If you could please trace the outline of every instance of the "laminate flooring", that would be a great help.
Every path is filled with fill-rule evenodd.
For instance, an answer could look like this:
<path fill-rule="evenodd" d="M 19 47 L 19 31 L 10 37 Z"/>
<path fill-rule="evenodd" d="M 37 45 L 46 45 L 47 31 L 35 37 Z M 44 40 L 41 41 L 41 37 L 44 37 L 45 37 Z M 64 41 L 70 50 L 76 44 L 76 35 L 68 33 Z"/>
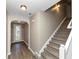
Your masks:
<path fill-rule="evenodd" d="M 16 43 L 12 44 L 11 49 L 11 55 L 7 58 L 10 59 L 33 59 L 34 56 L 33 55 L 29 50 L 27 46 L 22 42 L 18 43 Z"/>

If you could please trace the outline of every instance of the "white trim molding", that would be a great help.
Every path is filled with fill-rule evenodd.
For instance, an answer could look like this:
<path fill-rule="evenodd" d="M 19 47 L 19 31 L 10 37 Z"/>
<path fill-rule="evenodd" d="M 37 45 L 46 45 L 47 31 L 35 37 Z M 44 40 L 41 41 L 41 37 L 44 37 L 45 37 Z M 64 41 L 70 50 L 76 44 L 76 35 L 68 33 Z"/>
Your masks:
<path fill-rule="evenodd" d="M 71 41 L 72 39 L 72 34 L 71 36 L 72 32 L 73 31 L 71 31 L 69 36 L 66 42 L 65 47 L 66 53 L 68 49 Z"/>
<path fill-rule="evenodd" d="M 65 59 L 65 46 L 62 44 L 61 43 L 59 50 L 59 59 Z"/>
<path fill-rule="evenodd" d="M 8 56 L 11 55 L 11 51 L 9 51 L 7 55 L 7 59 L 8 59 Z"/>
<path fill-rule="evenodd" d="M 40 58 L 41 56 L 42 55 L 37 52 L 34 53 Z"/>
<path fill-rule="evenodd" d="M 11 55 L 11 51 L 10 53 L 9 51 L 8 56 Z"/>
<path fill-rule="evenodd" d="M 35 54 L 35 53 L 30 47 L 28 42 L 27 44 L 24 40 L 22 41 L 26 44 L 24 45 L 27 45 L 29 50 L 31 51 L 34 56 Z"/>
<path fill-rule="evenodd" d="M 72 27 L 72 20 L 71 20 L 68 25 L 67 28 L 67 29 L 71 29 Z"/>
<path fill-rule="evenodd" d="M 26 42 L 25 41 L 24 39 L 23 42 L 28 46 L 30 45 Z"/>
<path fill-rule="evenodd" d="M 62 21 L 58 26 L 54 32 L 45 43 L 39 52 L 39 53 L 41 57 L 41 53 L 45 51 L 44 50 L 47 46 L 51 40 L 52 37 L 53 39 L 53 37 L 60 27 L 65 20 L 66 18 L 65 16 L 64 19 Z"/>
<path fill-rule="evenodd" d="M 28 48 L 33 54 L 34 56 L 35 54 L 35 53 L 29 46 Z"/>

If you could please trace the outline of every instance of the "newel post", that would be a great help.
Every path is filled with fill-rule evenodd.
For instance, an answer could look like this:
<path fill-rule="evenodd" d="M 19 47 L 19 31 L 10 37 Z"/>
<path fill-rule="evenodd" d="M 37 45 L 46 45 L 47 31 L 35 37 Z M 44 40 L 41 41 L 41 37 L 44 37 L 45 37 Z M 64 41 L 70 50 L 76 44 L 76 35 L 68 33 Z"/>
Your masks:
<path fill-rule="evenodd" d="M 65 46 L 62 44 L 61 43 L 59 50 L 59 59 L 66 59 L 65 50 Z"/>

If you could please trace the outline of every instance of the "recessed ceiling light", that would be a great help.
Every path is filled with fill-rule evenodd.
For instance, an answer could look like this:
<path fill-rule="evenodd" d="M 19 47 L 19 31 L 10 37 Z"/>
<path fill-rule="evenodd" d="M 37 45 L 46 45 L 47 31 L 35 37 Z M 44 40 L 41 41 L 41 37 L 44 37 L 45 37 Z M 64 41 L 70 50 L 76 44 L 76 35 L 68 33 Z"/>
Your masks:
<path fill-rule="evenodd" d="M 25 5 L 20 5 L 20 8 L 25 11 L 27 8 L 27 6 Z"/>

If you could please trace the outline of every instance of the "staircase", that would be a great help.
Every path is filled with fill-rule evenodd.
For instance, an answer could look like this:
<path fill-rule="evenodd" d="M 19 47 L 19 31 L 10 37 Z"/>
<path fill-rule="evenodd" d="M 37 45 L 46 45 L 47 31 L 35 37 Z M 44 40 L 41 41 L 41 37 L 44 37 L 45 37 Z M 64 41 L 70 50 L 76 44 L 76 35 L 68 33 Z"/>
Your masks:
<path fill-rule="evenodd" d="M 68 25 L 70 21 L 69 17 L 68 19 L 67 17 L 63 23 L 54 36 L 47 46 L 47 48 L 45 48 L 43 53 L 41 54 L 41 58 L 38 58 L 37 55 L 35 59 L 59 59 L 59 50 L 60 44 L 64 44 L 64 46 L 66 42 L 68 37 L 71 30 L 69 29 L 67 29 L 67 25 Z"/>

